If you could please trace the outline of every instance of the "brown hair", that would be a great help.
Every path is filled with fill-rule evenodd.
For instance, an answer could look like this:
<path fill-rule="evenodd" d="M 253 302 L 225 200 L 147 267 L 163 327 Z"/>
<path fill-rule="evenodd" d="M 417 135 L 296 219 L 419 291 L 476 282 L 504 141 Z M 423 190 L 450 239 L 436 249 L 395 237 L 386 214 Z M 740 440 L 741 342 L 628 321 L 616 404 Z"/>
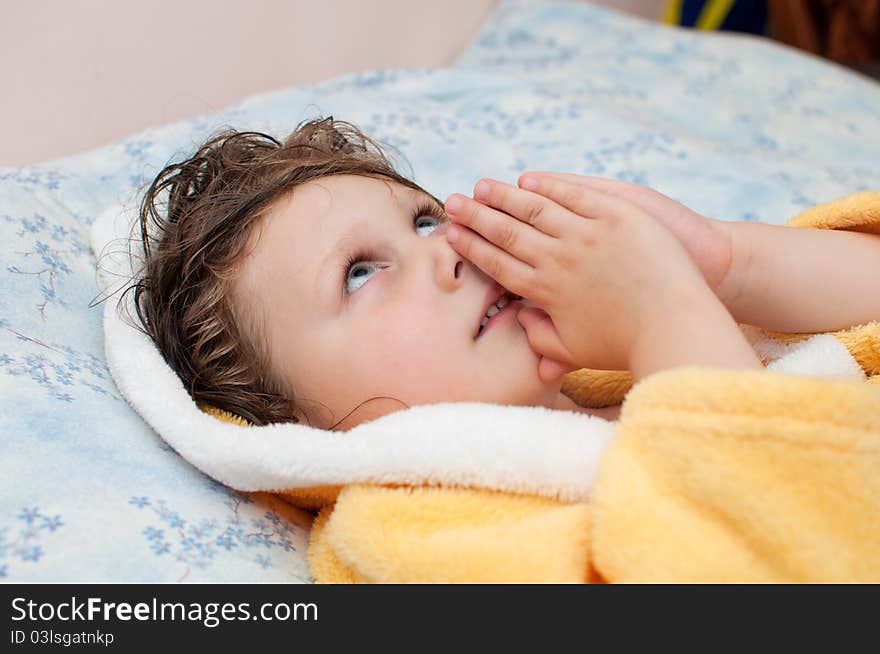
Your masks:
<path fill-rule="evenodd" d="M 139 224 L 145 262 L 137 280 L 123 292 L 134 291 L 134 305 L 142 326 L 134 325 L 150 337 L 197 403 L 229 411 L 256 424 L 300 421 L 301 404 L 289 387 L 273 374 L 265 340 L 255 336 L 260 332 L 259 316 L 246 316 L 236 311 L 231 301 L 231 288 L 255 225 L 273 203 L 307 181 L 334 175 L 352 174 L 394 181 L 416 190 L 425 190 L 398 173 L 379 145 L 351 124 L 331 117 L 302 122 L 282 143 L 266 133 L 227 130 L 210 138 L 189 159 L 167 165 L 148 186 L 139 208 Z"/>

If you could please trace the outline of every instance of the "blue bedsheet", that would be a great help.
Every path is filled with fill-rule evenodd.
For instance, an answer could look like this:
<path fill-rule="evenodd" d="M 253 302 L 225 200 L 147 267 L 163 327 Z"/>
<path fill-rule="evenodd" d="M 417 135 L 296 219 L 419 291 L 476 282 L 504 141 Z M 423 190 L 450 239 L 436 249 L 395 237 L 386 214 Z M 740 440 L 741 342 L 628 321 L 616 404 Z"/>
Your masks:
<path fill-rule="evenodd" d="M 95 259 L 88 247 L 88 225 L 101 210 L 124 200 L 169 161 L 188 154 L 211 133 L 224 126 L 267 131 L 283 138 L 301 120 L 327 114 L 355 123 L 372 136 L 401 150 L 401 169 L 442 199 L 452 192 L 468 193 L 482 175 L 510 181 L 526 169 L 546 169 L 608 176 L 651 185 L 709 216 L 780 223 L 805 207 L 855 191 L 880 188 L 880 85 L 835 66 L 752 37 L 691 32 L 642 21 L 583 3 L 503 1 L 470 47 L 450 69 L 378 70 L 248 98 L 217 113 L 147 130 L 95 151 L 41 165 L 0 169 L 0 374 L 2 396 L 0 462 L 0 579 L 23 581 L 310 581 L 306 565 L 307 521 L 275 499 L 229 492 L 185 463 L 150 430 L 117 393 L 104 362 L 100 307 L 89 306 L 102 292 L 95 280 Z"/>

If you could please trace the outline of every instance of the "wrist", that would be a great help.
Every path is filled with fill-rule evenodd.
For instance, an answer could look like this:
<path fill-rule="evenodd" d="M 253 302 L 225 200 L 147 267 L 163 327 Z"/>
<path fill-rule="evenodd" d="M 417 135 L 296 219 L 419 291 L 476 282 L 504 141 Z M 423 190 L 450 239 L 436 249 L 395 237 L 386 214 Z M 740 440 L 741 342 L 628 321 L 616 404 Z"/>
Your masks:
<path fill-rule="evenodd" d="M 734 319 L 708 287 L 704 286 L 682 296 L 682 300 L 677 307 L 673 306 L 662 315 L 658 315 L 639 335 L 629 353 L 628 368 L 636 381 L 655 372 L 682 366 L 697 366 L 750 369 L 759 369 L 763 366 Z"/>
<path fill-rule="evenodd" d="M 715 221 L 715 226 L 723 235 L 723 239 L 727 245 L 726 263 L 718 281 L 712 288 L 719 300 L 736 319 L 738 311 L 738 305 L 742 298 L 754 265 L 753 253 L 753 231 L 748 223 L 735 222 Z"/>

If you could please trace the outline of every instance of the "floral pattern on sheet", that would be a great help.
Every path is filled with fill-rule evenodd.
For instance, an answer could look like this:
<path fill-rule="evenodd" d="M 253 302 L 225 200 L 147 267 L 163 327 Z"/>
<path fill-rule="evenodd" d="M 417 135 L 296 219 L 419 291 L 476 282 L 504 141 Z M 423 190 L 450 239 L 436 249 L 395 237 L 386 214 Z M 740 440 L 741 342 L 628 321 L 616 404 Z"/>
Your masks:
<path fill-rule="evenodd" d="M 14 526 L 0 526 L 0 579 L 7 578 L 11 575 L 10 566 L 16 567 L 20 564 L 38 563 L 45 553 L 46 543 L 50 536 L 64 525 L 61 515 L 47 515 L 41 512 L 40 507 L 34 506 L 21 508 L 16 516 L 17 522 Z"/>
<path fill-rule="evenodd" d="M 299 528 L 273 510 L 266 510 L 260 515 L 246 516 L 244 509 L 255 502 L 249 495 L 228 490 L 216 485 L 216 489 L 222 496 L 221 502 L 228 510 L 221 520 L 200 515 L 193 518 L 184 517 L 163 498 L 152 498 L 143 495 L 130 497 L 127 504 L 153 514 L 149 525 L 143 529 L 142 534 L 146 544 L 155 556 L 169 558 L 180 563 L 183 570 L 177 581 L 184 581 L 194 569 L 205 570 L 223 560 L 223 554 L 238 549 L 246 551 L 252 562 L 264 570 L 279 565 L 279 553 L 282 565 L 284 554 L 299 552 L 297 543 L 301 542 Z"/>
<path fill-rule="evenodd" d="M 0 413 L 0 561 L 0 578 L 12 581 L 271 581 L 306 582 L 307 520 L 278 500 L 239 493 L 205 478 L 153 433 L 122 398 L 109 375 L 103 352 L 101 301 L 114 290 L 96 282 L 96 258 L 89 250 L 89 226 L 101 210 L 130 200 L 163 166 L 192 152 L 208 136 L 229 125 L 284 136 L 302 120 L 329 115 L 352 122 L 390 148 L 399 169 L 442 199 L 452 192 L 468 193 L 482 175 L 511 182 L 528 168 L 608 176 L 650 185 L 702 212 L 720 218 L 780 223 L 807 206 L 855 191 L 880 188 L 880 86 L 839 67 L 753 37 L 692 32 L 643 21 L 580 2 L 502 0 L 470 46 L 450 68 L 369 71 L 247 98 L 221 111 L 144 131 L 95 151 L 34 166 L 0 169 L 0 392 L 5 408 Z"/>

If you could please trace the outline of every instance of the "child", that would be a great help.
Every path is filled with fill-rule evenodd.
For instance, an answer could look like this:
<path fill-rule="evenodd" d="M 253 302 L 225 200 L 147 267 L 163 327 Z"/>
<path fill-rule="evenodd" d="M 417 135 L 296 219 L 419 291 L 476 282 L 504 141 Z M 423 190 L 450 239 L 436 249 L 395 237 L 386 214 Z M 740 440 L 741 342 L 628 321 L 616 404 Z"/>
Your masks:
<path fill-rule="evenodd" d="M 520 178 L 520 189 L 486 179 L 476 187 L 473 200 L 455 193 L 445 204 L 396 172 L 377 145 L 349 124 L 331 118 L 301 124 L 283 143 L 260 133 L 227 133 L 208 141 L 191 159 L 165 167 L 146 191 L 140 214 L 146 259 L 142 277 L 132 286 L 141 323 L 197 402 L 233 412 L 254 423 L 303 422 L 326 429 L 345 429 L 407 406 L 437 402 L 468 401 L 582 410 L 560 391 L 563 373 L 580 368 L 629 369 L 637 380 L 656 371 L 685 364 L 756 369 L 762 365 L 735 322 L 788 331 L 823 331 L 880 318 L 880 295 L 868 280 L 880 278 L 880 238 L 873 235 L 727 223 L 704 218 L 643 187 L 569 175 L 529 173 Z"/>

